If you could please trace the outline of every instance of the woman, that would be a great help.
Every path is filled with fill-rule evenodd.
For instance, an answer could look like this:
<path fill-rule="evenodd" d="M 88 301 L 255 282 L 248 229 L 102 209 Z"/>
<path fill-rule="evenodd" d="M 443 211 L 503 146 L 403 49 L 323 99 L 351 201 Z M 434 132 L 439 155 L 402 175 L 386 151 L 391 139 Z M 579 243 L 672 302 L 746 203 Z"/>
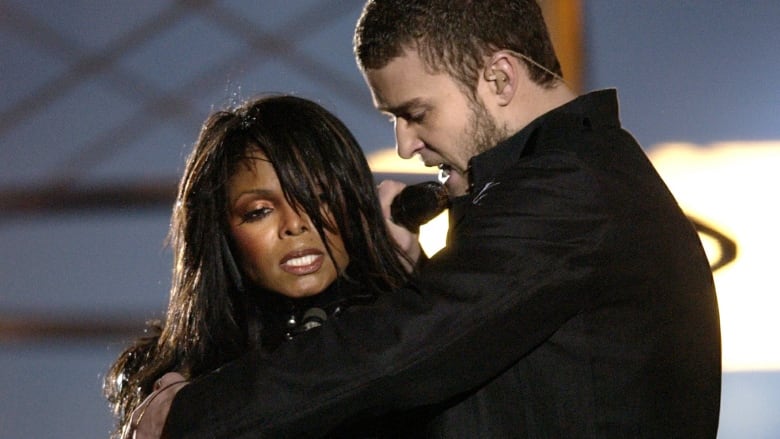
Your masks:
<path fill-rule="evenodd" d="M 176 371 L 189 381 L 213 370 L 252 349 L 271 350 L 351 306 L 366 303 L 408 280 L 402 255 L 388 235 L 368 164 L 353 136 L 339 120 L 314 102 L 290 96 L 273 96 L 251 101 L 237 109 L 217 112 L 207 119 L 185 169 L 173 211 L 170 236 L 174 254 L 173 280 L 165 324 L 150 324 L 149 335 L 140 339 L 122 353 L 107 375 L 104 390 L 119 420 L 119 431 L 130 431 L 133 410 L 155 390 L 155 382 L 168 372 Z"/>

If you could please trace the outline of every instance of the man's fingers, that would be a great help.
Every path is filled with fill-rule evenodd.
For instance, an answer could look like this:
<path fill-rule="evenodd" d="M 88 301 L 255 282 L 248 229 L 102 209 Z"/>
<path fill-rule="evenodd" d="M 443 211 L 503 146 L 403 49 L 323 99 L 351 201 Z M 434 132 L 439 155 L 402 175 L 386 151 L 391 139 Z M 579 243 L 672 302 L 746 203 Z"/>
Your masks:
<path fill-rule="evenodd" d="M 393 180 L 382 180 L 377 187 L 377 193 L 384 216 L 389 219 L 391 216 L 390 211 L 390 207 L 394 198 L 407 184 Z"/>

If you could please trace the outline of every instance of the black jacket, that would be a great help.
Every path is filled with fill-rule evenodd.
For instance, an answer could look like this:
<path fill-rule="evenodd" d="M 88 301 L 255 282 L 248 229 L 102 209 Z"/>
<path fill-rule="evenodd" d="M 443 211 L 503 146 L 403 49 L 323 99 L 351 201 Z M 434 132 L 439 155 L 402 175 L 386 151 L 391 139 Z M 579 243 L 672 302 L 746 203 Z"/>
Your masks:
<path fill-rule="evenodd" d="M 365 286 L 355 280 L 359 277 L 354 272 L 349 275 L 340 277 L 325 290 L 314 296 L 293 299 L 266 291 L 252 291 L 250 294 L 257 299 L 257 310 L 262 327 L 260 331 L 260 348 L 265 354 L 270 354 L 284 344 L 322 326 L 325 322 L 339 318 L 342 312 L 352 307 L 371 304 L 375 299 L 377 293 L 368 291 Z M 407 422 L 412 413 L 405 413 L 359 419 L 352 419 L 325 434 L 323 439 L 410 439 L 426 433 L 418 425 L 412 426 Z"/>
<path fill-rule="evenodd" d="M 430 259 L 417 282 L 366 307 L 352 307 L 335 320 L 283 346 L 271 356 L 252 354 L 184 388 L 174 400 L 166 427 L 169 437 L 319 437 L 343 423 L 393 412 L 408 414 L 408 421 L 430 438 L 715 438 L 718 424 L 721 366 L 718 309 L 711 273 L 697 234 L 633 138 L 620 127 L 615 91 L 599 91 L 579 98 L 538 118 L 510 139 L 472 160 L 472 192 L 453 203 L 447 247 Z"/>

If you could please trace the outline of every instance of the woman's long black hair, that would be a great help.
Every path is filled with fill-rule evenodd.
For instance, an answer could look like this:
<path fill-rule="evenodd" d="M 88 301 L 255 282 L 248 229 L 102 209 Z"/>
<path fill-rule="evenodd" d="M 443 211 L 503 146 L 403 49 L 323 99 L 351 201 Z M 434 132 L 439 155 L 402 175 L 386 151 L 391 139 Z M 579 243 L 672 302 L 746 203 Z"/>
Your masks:
<path fill-rule="evenodd" d="M 192 379 L 215 369 L 257 346 L 259 338 L 255 304 L 230 276 L 224 248 L 228 233 L 226 183 L 255 148 L 262 151 L 273 165 L 288 201 L 309 216 L 325 243 L 324 229 L 340 233 L 350 258 L 349 273 L 365 287 L 361 294 L 381 294 L 403 284 L 409 277 L 399 259 L 401 254 L 387 233 L 371 173 L 363 152 L 350 132 L 339 119 L 319 105 L 309 100 L 287 95 L 261 97 L 234 109 L 216 112 L 207 119 L 186 165 L 173 210 L 169 240 L 173 250 L 173 272 L 169 303 L 164 324 L 150 322 L 147 333 L 121 354 L 106 376 L 104 391 L 119 421 L 119 431 L 129 420 L 130 413 L 152 390 L 153 383 L 166 372 L 177 371 Z M 335 224 L 331 224 L 323 214 L 322 201 L 327 203 Z"/>

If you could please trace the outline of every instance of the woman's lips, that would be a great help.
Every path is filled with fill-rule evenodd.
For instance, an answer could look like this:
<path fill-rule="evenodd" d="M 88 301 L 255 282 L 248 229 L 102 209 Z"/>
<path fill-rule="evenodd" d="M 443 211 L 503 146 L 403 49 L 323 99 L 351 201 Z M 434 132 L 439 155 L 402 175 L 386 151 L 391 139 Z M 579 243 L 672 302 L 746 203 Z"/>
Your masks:
<path fill-rule="evenodd" d="M 318 271 L 324 263 L 324 255 L 321 251 L 313 249 L 298 251 L 288 253 L 282 260 L 279 267 L 284 271 L 296 275 L 306 275 Z"/>

